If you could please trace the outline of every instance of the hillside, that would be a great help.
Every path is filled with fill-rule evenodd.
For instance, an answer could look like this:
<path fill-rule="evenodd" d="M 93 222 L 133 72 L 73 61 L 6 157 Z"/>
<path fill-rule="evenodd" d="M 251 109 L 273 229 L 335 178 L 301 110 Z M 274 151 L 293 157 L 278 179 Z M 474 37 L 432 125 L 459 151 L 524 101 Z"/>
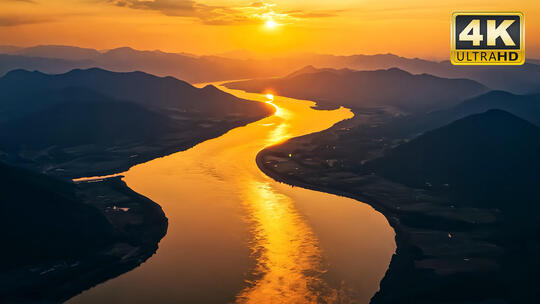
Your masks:
<path fill-rule="evenodd" d="M 445 190 L 458 202 L 502 208 L 514 208 L 518 204 L 526 204 L 525 198 L 531 199 L 536 188 L 540 185 L 536 175 L 540 167 L 538 156 L 540 152 L 540 128 L 507 112 L 499 110 L 491 110 L 484 113 L 472 115 L 435 130 L 430 131 L 411 141 L 403 144 L 390 151 L 383 157 L 367 163 L 363 170 L 371 171 L 397 182 L 416 188 L 424 188 L 428 183 L 432 189 Z M 515 203 L 507 206 L 509 200 L 515 200 L 520 197 Z"/>
<path fill-rule="evenodd" d="M 0 125 L 0 136 L 3 140 L 0 144 L 0 149 L 7 151 L 22 149 L 40 149 L 52 146 L 59 147 L 70 147 L 90 144 L 108 146 L 122 142 L 156 140 L 169 133 L 178 132 L 185 128 L 189 127 L 166 116 L 152 111 L 132 102 L 125 102 L 113 100 L 103 95 L 83 89 L 72 88 L 59 91 L 54 94 L 58 103 L 30 115 Z M 54 101 L 54 97 L 47 100 L 50 102 Z M 44 93 L 40 96 L 49 96 Z"/>
<path fill-rule="evenodd" d="M 113 241 L 113 229 L 109 222 L 95 208 L 83 204 L 77 200 L 74 186 L 70 184 L 28 171 L 0 163 L 0 187 L 2 195 L 2 225 L 7 229 L 2 229 L 2 239 L 7 250 L 2 250 L 2 261 L 0 269 L 4 270 L 13 267 L 50 259 L 71 258 L 102 246 L 109 244 Z"/>
<path fill-rule="evenodd" d="M 0 162 L 0 201 L 2 230 L 1 234 L 2 246 L 0 268 L 0 297 L 4 303 L 58 303 L 66 300 L 86 289 L 138 266 L 152 255 L 157 249 L 158 243 L 167 231 L 168 222 L 160 206 L 130 190 L 119 178 L 76 184 L 8 165 Z"/>

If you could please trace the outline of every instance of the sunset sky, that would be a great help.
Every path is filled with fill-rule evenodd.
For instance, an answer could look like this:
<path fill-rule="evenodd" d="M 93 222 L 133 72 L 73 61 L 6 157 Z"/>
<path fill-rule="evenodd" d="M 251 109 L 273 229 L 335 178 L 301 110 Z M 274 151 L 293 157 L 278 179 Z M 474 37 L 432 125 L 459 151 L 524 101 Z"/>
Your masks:
<path fill-rule="evenodd" d="M 309 52 L 343 54 L 365 53 L 369 54 L 390 52 L 405 56 L 447 59 L 449 53 L 451 12 L 457 10 L 510 10 L 521 11 L 525 14 L 526 42 L 526 57 L 540 58 L 540 0 L 516 0 L 511 2 L 498 0 L 441 1 L 413 0 L 324 0 L 267 1 L 219 0 L 210 1 L 172 0 L 0 0 L 0 45 L 30 46 L 40 44 L 60 44 L 103 49 L 128 46 L 138 49 L 205 54 L 216 54 L 233 50 L 243 49 L 269 56 L 290 52 Z"/>

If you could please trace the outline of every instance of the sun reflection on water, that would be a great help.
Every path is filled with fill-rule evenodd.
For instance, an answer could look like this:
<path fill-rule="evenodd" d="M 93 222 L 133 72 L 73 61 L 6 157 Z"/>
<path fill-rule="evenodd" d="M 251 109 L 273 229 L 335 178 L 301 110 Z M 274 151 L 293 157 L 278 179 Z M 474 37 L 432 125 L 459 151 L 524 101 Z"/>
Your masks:
<path fill-rule="evenodd" d="M 330 303 L 335 302 L 337 292 L 328 286 L 321 278 L 325 271 L 325 267 L 316 237 L 309 227 L 295 209 L 293 201 L 288 197 L 277 192 L 267 183 L 250 180 L 243 194 L 243 203 L 248 211 L 247 221 L 251 224 L 253 238 L 251 242 L 252 255 L 257 262 L 255 274 L 258 278 L 250 282 L 250 286 L 238 295 L 238 303 Z"/>

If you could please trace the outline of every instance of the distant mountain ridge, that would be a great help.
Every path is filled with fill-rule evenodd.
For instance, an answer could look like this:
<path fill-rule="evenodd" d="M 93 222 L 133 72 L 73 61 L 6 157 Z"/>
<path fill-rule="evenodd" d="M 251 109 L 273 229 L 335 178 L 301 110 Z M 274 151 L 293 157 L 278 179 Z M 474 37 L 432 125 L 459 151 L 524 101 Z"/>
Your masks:
<path fill-rule="evenodd" d="M 14 69 L 38 70 L 45 73 L 64 73 L 74 69 L 83 69 L 96 67 L 118 72 L 144 71 L 159 76 L 172 76 L 183 79 L 191 83 L 219 81 L 219 80 L 238 79 L 272 75 L 278 75 L 285 70 L 269 62 L 263 62 L 246 59 L 234 59 L 215 56 L 199 56 L 183 53 L 170 53 L 159 51 L 142 51 L 124 47 L 103 51 L 67 46 L 48 45 L 20 49 L 4 48 L 4 54 L 0 54 L 0 76 Z M 59 60 L 63 60 L 60 66 Z"/>
<path fill-rule="evenodd" d="M 296 62 L 305 62 L 305 65 L 312 65 L 319 68 L 332 68 L 339 69 L 346 68 L 358 70 L 373 70 L 394 68 L 398 68 L 409 72 L 413 74 L 429 74 L 444 78 L 465 78 L 477 81 L 493 89 L 510 91 L 514 93 L 525 94 L 535 91 L 540 85 L 540 61 L 532 59 L 527 59 L 525 64 L 521 66 L 455 66 L 451 64 L 449 60 L 439 61 L 435 61 L 416 58 L 408 58 L 389 53 L 387 54 L 363 55 L 362 54 L 345 56 L 309 54 L 295 57 Z M 293 58 L 288 61 L 294 62 Z M 275 64 L 280 64 L 278 60 Z"/>
<path fill-rule="evenodd" d="M 367 107 L 393 106 L 405 111 L 424 111 L 444 108 L 456 104 L 462 99 L 486 92 L 488 88 L 474 81 L 466 79 L 447 79 L 425 74 L 415 75 L 396 68 L 392 68 L 387 70 L 361 71 L 346 69 L 337 70 L 333 69 L 316 69 L 312 67 L 306 67 L 283 78 L 259 79 L 226 83 L 227 87 L 255 92 L 273 91 L 281 95 L 317 101 L 318 104 L 326 106 Z"/>
<path fill-rule="evenodd" d="M 90 60 L 70 60 L 54 58 L 32 57 L 18 55 L 0 54 L 0 77 L 13 70 L 22 69 L 33 71 L 36 70 L 47 73 L 55 74 L 64 73 L 75 68 L 89 68 L 96 65 L 94 61 Z"/>
<path fill-rule="evenodd" d="M 117 99 L 135 102 L 151 109 L 163 111 L 170 110 L 198 112 L 206 113 L 206 115 L 216 115 L 233 114 L 250 116 L 250 111 L 259 111 L 269 107 L 262 104 L 241 100 L 231 95 L 221 91 L 212 86 L 197 88 L 184 81 L 171 77 L 159 77 L 142 72 L 117 73 L 95 68 L 84 70 L 73 70 L 67 73 L 55 75 L 45 74 L 37 71 L 31 72 L 20 70 L 11 71 L 0 79 L 0 95 L 9 100 L 11 94 L 33 90 L 54 90 L 72 87 L 86 88 Z"/>
<path fill-rule="evenodd" d="M 518 95 L 503 91 L 491 91 L 482 95 L 466 100 L 459 104 L 450 108 L 421 115 L 414 115 L 406 117 L 399 117 L 388 123 L 384 128 L 394 136 L 403 137 L 410 137 L 426 131 L 441 127 L 454 121 L 470 115 L 477 114 L 496 109 L 506 111 L 530 122 L 540 127 L 540 94 Z"/>
<path fill-rule="evenodd" d="M 416 74 L 425 73 L 444 78 L 468 78 L 479 82 L 493 89 L 509 91 L 515 93 L 524 94 L 536 91 L 540 85 L 540 65 L 538 60 L 528 59 L 524 66 L 490 66 L 480 67 L 454 66 L 448 61 L 435 61 L 416 58 L 408 58 L 392 54 L 358 55 L 343 56 L 307 53 L 280 56 L 272 58 L 254 55 L 246 51 L 236 51 L 210 56 L 200 56 L 184 53 L 170 53 L 159 51 L 141 51 L 126 47 L 102 51 L 68 46 L 44 45 L 26 48 L 8 46 L 0 47 L 0 52 L 12 57 L 0 56 L 0 75 L 14 69 L 21 68 L 49 73 L 62 73 L 75 68 L 99 67 L 119 72 L 142 71 L 161 76 L 174 76 L 192 83 L 286 75 L 305 66 L 310 65 L 319 68 L 370 70 L 397 68 Z M 70 65 L 63 68 L 58 65 L 57 59 L 65 60 L 64 65 Z"/>
<path fill-rule="evenodd" d="M 32 57 L 39 57 L 56 59 L 73 60 L 92 60 L 100 56 L 102 53 L 94 49 L 68 46 L 60 45 L 40 45 L 31 47 L 24 48 L 20 48 L 9 51 L 8 54 L 15 55 L 27 56 Z"/>

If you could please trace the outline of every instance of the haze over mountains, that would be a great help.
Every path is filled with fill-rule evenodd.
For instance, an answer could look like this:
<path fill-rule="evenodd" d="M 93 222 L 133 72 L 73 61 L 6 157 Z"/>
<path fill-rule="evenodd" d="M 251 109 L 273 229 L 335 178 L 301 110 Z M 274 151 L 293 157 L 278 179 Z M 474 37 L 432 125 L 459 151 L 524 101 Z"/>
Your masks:
<path fill-rule="evenodd" d="M 117 72 L 143 71 L 160 76 L 173 76 L 192 83 L 205 82 L 233 79 L 240 79 L 265 75 L 273 75 L 281 73 L 268 63 L 264 66 L 251 60 L 242 60 L 213 56 L 197 56 L 181 53 L 167 53 L 159 51 L 140 51 L 125 47 L 100 52 L 96 50 L 64 46 L 38 46 L 13 50 L 3 47 L 5 55 L 0 55 L 0 75 L 19 68 L 30 70 L 37 70 L 47 73 L 64 73 L 76 68 L 83 69 L 98 67 Z"/>
<path fill-rule="evenodd" d="M 317 69 L 313 67 L 306 67 L 283 78 L 260 79 L 226 83 L 227 87 L 255 92 L 271 91 L 281 95 L 317 101 L 318 105 L 334 107 L 344 106 L 354 108 L 392 106 L 404 111 L 426 111 L 448 107 L 457 103 L 460 99 L 470 97 L 486 92 L 488 88 L 475 81 L 464 79 L 446 79 L 425 74 L 415 75 L 396 68 L 386 70 L 366 71 L 323 69 Z"/>
<path fill-rule="evenodd" d="M 447 119 L 439 118 L 442 123 L 453 121 L 469 115 L 485 112 L 491 109 L 498 109 L 503 110 L 528 121 L 540 127 L 540 94 L 518 95 L 502 91 L 492 91 L 480 96 L 467 100 L 453 108 L 444 111 Z"/>
<path fill-rule="evenodd" d="M 468 78 L 479 82 L 491 88 L 523 94 L 533 92 L 540 83 L 540 67 L 537 60 L 528 60 L 524 66 L 492 66 L 480 67 L 452 66 L 449 61 L 433 61 L 416 58 L 406 58 L 392 54 L 358 55 L 342 56 L 306 53 L 296 54 L 274 58 L 262 59 L 245 51 L 234 51 L 212 56 L 199 56 L 183 53 L 169 53 L 158 51 L 140 51 L 126 47 L 103 51 L 67 46 L 46 45 L 26 48 L 0 45 L 0 75 L 17 68 L 42 71 L 48 73 L 63 73 L 75 68 L 83 68 L 98 67 L 119 72 L 142 71 L 161 76 L 173 76 L 192 83 L 274 76 L 282 76 L 308 65 L 312 65 L 318 68 L 369 70 L 387 69 L 396 67 L 414 74 L 425 73 L 444 78 Z"/>
<path fill-rule="evenodd" d="M 396 117 L 380 128 L 381 134 L 396 138 L 410 138 L 427 131 L 441 127 L 454 121 L 471 115 L 485 112 L 494 109 L 504 110 L 536 125 L 540 125 L 540 94 L 518 95 L 503 91 L 491 91 L 484 94 L 466 100 L 452 107 L 445 109 L 424 114 Z"/>

